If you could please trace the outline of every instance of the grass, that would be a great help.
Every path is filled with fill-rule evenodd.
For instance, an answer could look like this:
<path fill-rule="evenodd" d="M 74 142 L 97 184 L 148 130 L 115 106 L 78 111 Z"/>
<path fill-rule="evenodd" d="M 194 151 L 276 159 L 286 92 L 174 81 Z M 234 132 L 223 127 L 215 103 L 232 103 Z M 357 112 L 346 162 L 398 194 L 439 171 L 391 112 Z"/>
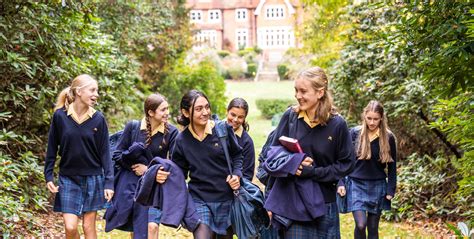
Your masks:
<path fill-rule="evenodd" d="M 241 97 L 247 100 L 249 107 L 249 114 L 246 121 L 250 124 L 250 129 L 249 133 L 254 141 L 256 154 L 258 156 L 262 147 L 266 140 L 267 135 L 271 130 L 271 121 L 261 117 L 260 112 L 257 108 L 255 103 L 257 98 L 272 98 L 293 99 L 294 95 L 293 82 L 289 81 L 273 82 L 234 82 L 228 81 L 226 95 L 230 101 L 233 97 Z M 436 238 L 438 235 L 430 235 L 417 228 L 413 227 L 403 223 L 396 223 L 381 221 L 379 231 L 380 238 Z M 341 238 L 353 238 L 353 232 L 354 222 L 351 214 L 340 214 Z M 160 238 L 192 238 L 192 235 L 184 229 L 178 230 L 162 226 L 160 228 Z M 119 239 L 124 238 L 129 238 L 131 234 L 115 230 L 109 233 L 103 233 L 104 224 L 104 220 L 98 221 L 99 238 L 115 238 Z"/>

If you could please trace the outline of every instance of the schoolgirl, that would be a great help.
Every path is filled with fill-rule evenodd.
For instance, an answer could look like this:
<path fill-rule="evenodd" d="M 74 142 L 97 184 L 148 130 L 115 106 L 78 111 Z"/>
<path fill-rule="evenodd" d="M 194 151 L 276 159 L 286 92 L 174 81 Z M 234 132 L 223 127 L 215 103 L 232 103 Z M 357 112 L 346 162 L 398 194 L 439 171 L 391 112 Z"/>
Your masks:
<path fill-rule="evenodd" d="M 275 131 L 272 145 L 276 146 L 280 145 L 279 140 L 280 136 L 289 136 L 298 140 L 304 154 L 304 159 L 294 173 L 299 178 L 310 178 L 314 181 L 319 183 L 320 191 L 324 200 L 326 213 L 310 221 L 293 220 L 286 230 L 279 231 L 283 238 L 340 238 L 339 221 L 336 199 L 336 185 L 338 180 L 348 174 L 353 167 L 354 162 L 350 135 L 345 121 L 334 109 L 332 97 L 328 89 L 328 80 L 324 71 L 318 67 L 313 67 L 299 73 L 294 81 L 295 95 L 298 104 L 294 107 L 290 108 L 284 113 L 278 126 Z M 298 195 L 281 195 L 281 200 L 277 200 L 276 205 L 280 204 L 285 205 L 293 202 L 288 199 Z M 277 180 L 294 181 L 294 175 L 287 176 Z M 269 194 L 274 193 L 272 188 Z M 294 153 L 295 157 L 301 155 Z M 287 215 L 293 214 L 291 211 Z"/>
<path fill-rule="evenodd" d="M 104 208 L 106 201 L 111 200 L 114 194 L 113 175 L 113 167 L 109 152 L 109 137 L 107 124 L 103 114 L 93 108 L 99 98 L 97 81 L 90 76 L 85 74 L 75 77 L 70 86 L 66 88 L 59 94 L 49 130 L 47 151 L 45 160 L 44 175 L 47 183 L 47 187 L 52 193 L 56 193 L 53 211 L 62 212 L 67 238 L 79 238 L 78 226 L 79 218 L 83 218 L 83 229 L 85 238 L 96 238 L 96 211 Z M 58 187 L 54 182 L 54 167 L 58 153 L 60 157 Z"/>
<path fill-rule="evenodd" d="M 352 213 L 355 221 L 354 238 L 378 238 L 378 226 L 382 210 L 390 210 L 390 200 L 395 196 L 396 182 L 396 140 L 394 135 L 389 129 L 383 106 L 377 101 L 370 101 L 364 109 L 362 116 L 362 125 L 351 129 L 352 136 L 355 141 L 355 150 L 357 159 L 354 170 L 349 175 L 345 183 L 338 187 L 338 193 L 342 196 L 346 195 L 347 188 L 347 210 Z"/>
<path fill-rule="evenodd" d="M 115 178 L 116 197 L 112 200 L 112 205 L 107 210 L 105 215 L 107 232 L 116 229 L 124 230 L 133 232 L 133 238 L 158 238 L 158 232 L 161 214 L 160 210 L 156 208 L 143 206 L 135 202 L 134 199 L 138 180 L 147 170 L 147 166 L 154 157 L 168 158 L 168 154 L 178 133 L 177 128 L 168 122 L 169 112 L 168 103 L 162 95 L 156 93 L 150 95 L 145 99 L 144 106 L 144 110 L 145 116 L 139 124 L 132 121 L 126 124 L 123 134 L 118 143 L 116 151 L 113 154 L 114 160 L 122 166 Z"/>
<path fill-rule="evenodd" d="M 248 114 L 248 103 L 244 99 L 240 98 L 233 98 L 230 102 L 227 108 L 227 123 L 232 126 L 238 142 L 241 147 L 242 147 L 243 161 L 242 171 L 243 177 L 251 181 L 252 181 L 254 175 L 255 165 L 255 153 L 254 144 L 252 139 L 248 133 L 249 127 L 248 123 L 246 122 L 246 118 Z"/>
<path fill-rule="evenodd" d="M 192 197 L 201 220 L 199 227 L 193 232 L 194 238 L 203 239 L 213 238 L 217 235 L 225 235 L 225 238 L 232 238 L 231 222 L 230 221 L 231 204 L 234 196 L 232 190 L 237 190 L 240 186 L 240 177 L 242 177 L 242 150 L 237 141 L 231 126 L 228 126 L 228 146 L 230 157 L 232 161 L 233 172 L 229 172 L 223 148 L 218 139 L 214 123 L 211 119 L 211 106 L 206 95 L 199 91 L 195 90 L 191 90 L 183 96 L 180 104 L 180 114 L 177 122 L 186 128 L 177 136 L 172 156 L 172 160 L 181 168 L 184 176 L 190 178 L 188 185 L 190 193 Z M 159 171 L 157 174 L 157 181 L 163 184 L 167 177 Z"/>

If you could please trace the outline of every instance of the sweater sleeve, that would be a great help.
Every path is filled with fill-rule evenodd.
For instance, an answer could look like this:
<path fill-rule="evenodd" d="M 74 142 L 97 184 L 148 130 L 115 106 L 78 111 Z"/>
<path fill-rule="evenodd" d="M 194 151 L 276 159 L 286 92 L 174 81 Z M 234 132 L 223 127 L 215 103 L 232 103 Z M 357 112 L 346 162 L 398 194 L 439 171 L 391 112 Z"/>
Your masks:
<path fill-rule="evenodd" d="M 173 150 L 174 150 L 175 141 L 177 136 L 179 132 L 177 128 L 173 128 L 169 133 L 169 147 L 168 158 L 171 158 Z"/>
<path fill-rule="evenodd" d="M 241 178 L 242 177 L 242 173 L 243 159 L 242 149 L 238 143 L 237 139 L 231 126 L 226 124 L 228 133 L 228 138 L 229 150 L 229 154 L 232 161 L 232 166 L 233 170 L 232 175 L 236 175 L 240 177 Z"/>
<path fill-rule="evenodd" d="M 242 168 L 243 177 L 248 179 L 251 181 L 254 175 L 255 165 L 255 152 L 254 145 L 253 141 L 249 135 L 247 135 L 244 145 L 242 146 L 243 152 L 242 151 L 243 157 L 243 170 Z"/>
<path fill-rule="evenodd" d="M 387 164 L 388 166 L 388 181 L 387 194 L 393 196 L 395 195 L 396 186 L 397 182 L 396 167 L 396 158 L 397 154 L 396 141 L 394 136 L 390 135 L 389 141 L 390 149 L 390 153 L 393 160 L 393 162 Z"/>
<path fill-rule="evenodd" d="M 355 159 L 353 150 L 353 146 L 351 138 L 346 122 L 341 118 L 341 123 L 336 124 L 338 134 L 336 154 L 334 160 L 333 164 L 323 167 L 318 167 L 314 168 L 314 174 L 313 179 L 317 181 L 324 182 L 330 182 L 337 181 L 350 173 L 353 169 L 355 165 Z"/>
<path fill-rule="evenodd" d="M 189 178 L 188 177 L 189 168 L 189 164 L 184 155 L 183 150 L 180 144 L 179 138 L 175 141 L 172 153 L 171 159 L 182 171 L 185 179 Z"/>
<path fill-rule="evenodd" d="M 110 156 L 109 137 L 109 133 L 107 124 L 105 120 L 105 118 L 104 117 L 102 123 L 101 127 L 99 140 L 98 145 L 99 151 L 101 154 L 101 162 L 104 173 L 105 180 L 105 184 L 104 188 L 107 189 L 114 190 L 114 175 L 113 164 Z"/>
<path fill-rule="evenodd" d="M 46 182 L 49 182 L 54 180 L 54 174 L 53 174 L 55 162 L 57 157 L 58 149 L 60 141 L 59 137 L 59 133 L 57 128 L 58 126 L 58 122 L 57 115 L 58 114 L 54 113 L 52 119 L 48 136 L 48 142 L 46 155 L 45 159 L 44 174 Z"/>

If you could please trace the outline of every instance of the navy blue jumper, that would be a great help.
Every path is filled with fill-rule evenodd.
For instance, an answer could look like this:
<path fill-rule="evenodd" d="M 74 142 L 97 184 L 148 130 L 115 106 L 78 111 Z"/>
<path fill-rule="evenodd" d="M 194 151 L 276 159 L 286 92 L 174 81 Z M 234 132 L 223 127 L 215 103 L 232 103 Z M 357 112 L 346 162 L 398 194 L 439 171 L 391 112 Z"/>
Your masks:
<path fill-rule="evenodd" d="M 253 140 L 247 132 L 247 131 L 243 130 L 241 136 L 241 138 L 237 133 L 236 136 L 238 143 L 242 148 L 243 161 L 242 170 L 243 177 L 249 180 L 250 181 L 252 181 L 254 175 L 255 167 L 255 152 Z"/>
<path fill-rule="evenodd" d="M 188 126 L 177 136 L 172 156 L 172 159 L 182 170 L 186 179 L 189 175 L 190 180 L 188 184 L 191 195 L 195 198 L 207 202 L 223 202 L 234 199 L 233 191 L 226 181 L 226 179 L 229 174 L 226 160 L 223 149 L 219 140 L 215 127 L 212 128 L 212 134 L 208 134 L 201 142 L 193 136 Z M 233 170 L 232 174 L 242 177 L 242 160 L 243 162 L 242 150 L 237 141 L 233 130 L 231 126 L 227 125 L 228 134 L 228 138 L 227 142 Z"/>
<path fill-rule="evenodd" d="M 47 182 L 54 180 L 53 172 L 56 159 L 58 154 L 61 157 L 59 165 L 59 174 L 65 176 L 81 176 L 104 175 L 105 181 L 104 188 L 114 190 L 113 179 L 113 165 L 110 157 L 109 148 L 109 134 L 106 120 L 101 112 L 95 111 L 91 118 L 79 124 L 70 116 L 64 107 L 55 111 L 53 115 L 49 131 L 47 151 L 45 161 L 44 174 Z"/>
<path fill-rule="evenodd" d="M 282 135 L 298 139 L 300 145 L 304 153 L 314 160 L 313 165 L 308 176 L 319 183 L 325 202 L 326 203 L 331 203 L 336 201 L 336 188 L 338 180 L 349 174 L 353 168 L 355 161 L 351 139 L 349 130 L 344 119 L 338 114 L 332 116 L 325 125 L 320 124 L 312 128 L 301 118 L 296 119 L 291 125 L 294 127 L 291 131 L 295 135 L 290 135 L 290 116 L 296 117 L 295 112 L 290 107 L 283 115 L 276 130 L 272 145 L 276 146 L 280 145 L 278 139 Z"/>

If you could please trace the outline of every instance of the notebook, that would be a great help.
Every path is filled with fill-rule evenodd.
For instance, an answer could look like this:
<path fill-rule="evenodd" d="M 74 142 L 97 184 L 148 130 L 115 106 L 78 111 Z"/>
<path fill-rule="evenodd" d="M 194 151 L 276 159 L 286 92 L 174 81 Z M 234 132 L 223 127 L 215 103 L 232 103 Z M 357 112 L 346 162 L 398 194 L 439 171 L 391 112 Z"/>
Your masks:
<path fill-rule="evenodd" d="M 292 138 L 284 136 L 281 136 L 279 139 L 280 144 L 285 147 L 288 151 L 295 153 L 303 153 L 303 152 L 300 145 L 299 144 L 297 139 Z"/>

